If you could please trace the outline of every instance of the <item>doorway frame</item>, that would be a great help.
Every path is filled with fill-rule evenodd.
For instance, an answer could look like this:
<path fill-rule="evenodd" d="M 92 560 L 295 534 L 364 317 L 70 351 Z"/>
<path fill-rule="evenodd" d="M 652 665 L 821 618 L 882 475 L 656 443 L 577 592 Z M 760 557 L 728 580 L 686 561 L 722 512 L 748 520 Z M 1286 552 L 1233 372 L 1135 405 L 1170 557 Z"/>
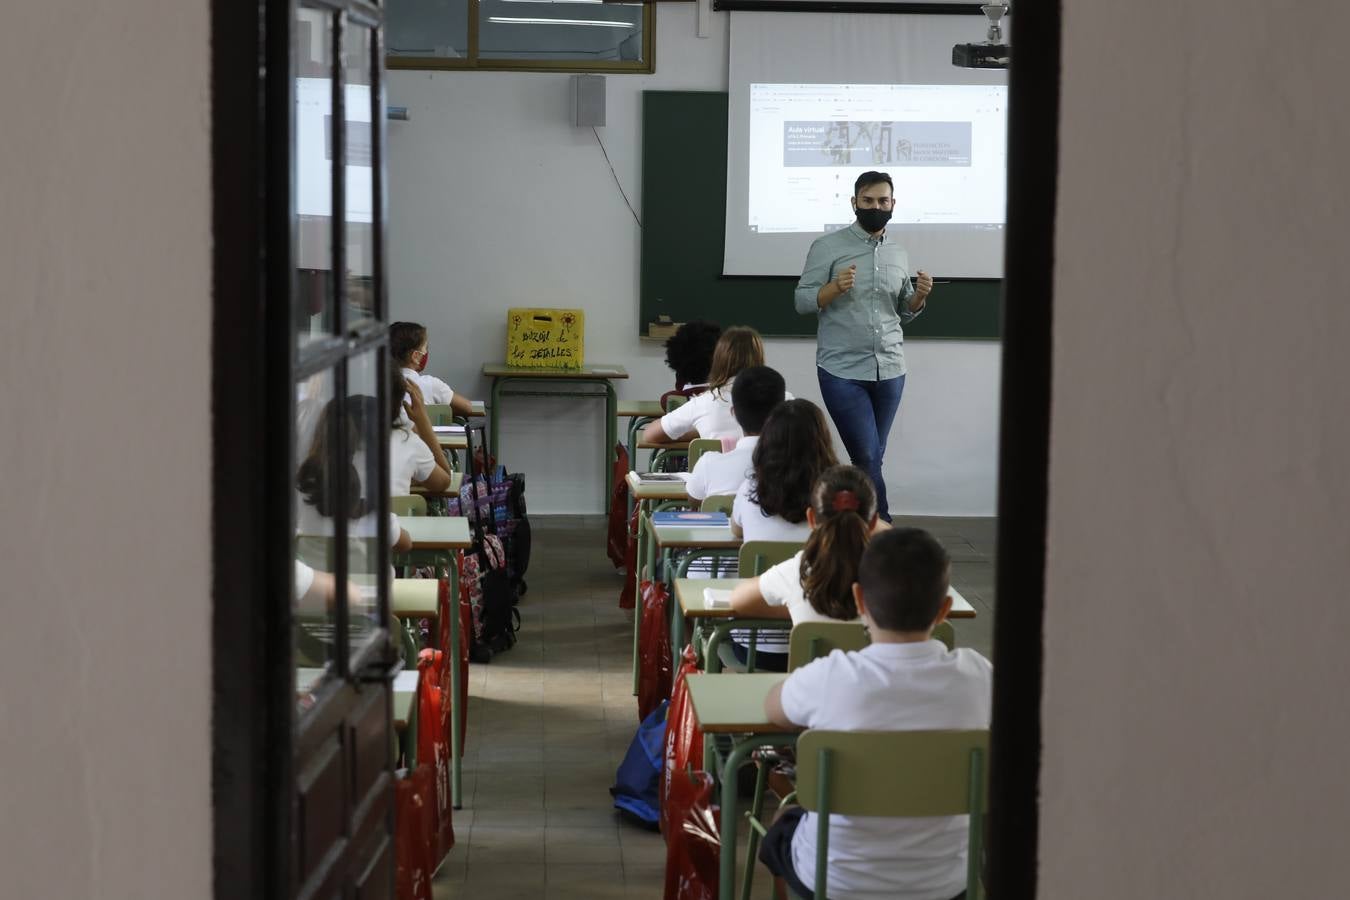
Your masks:
<path fill-rule="evenodd" d="M 270 249 L 290 242 L 289 197 L 270 187 L 267 174 L 288 171 L 290 148 L 267 135 L 289 132 L 289 98 L 281 79 L 265 79 L 267 71 L 289 71 L 289 3 L 211 1 L 211 68 L 213 276 L 212 399 L 212 730 L 213 894 L 220 899 L 288 897 L 289 788 L 292 778 L 291 702 L 273 686 L 289 682 L 290 634 L 287 612 L 266 600 L 291 579 L 291 560 L 277 550 L 289 545 L 290 474 L 265 462 L 289 457 L 290 409 L 274 395 L 277 360 L 290 360 L 291 344 L 288 278 L 268 265 Z M 1058 156 L 1061 14 L 1060 0 L 1018 5 L 1016 47 L 1009 77 L 1008 180 L 1003 303 L 996 586 L 999 610 L 996 618 L 987 883 L 998 897 L 1035 897 L 1037 874 L 1044 596 L 1052 359 L 1053 275 Z"/>

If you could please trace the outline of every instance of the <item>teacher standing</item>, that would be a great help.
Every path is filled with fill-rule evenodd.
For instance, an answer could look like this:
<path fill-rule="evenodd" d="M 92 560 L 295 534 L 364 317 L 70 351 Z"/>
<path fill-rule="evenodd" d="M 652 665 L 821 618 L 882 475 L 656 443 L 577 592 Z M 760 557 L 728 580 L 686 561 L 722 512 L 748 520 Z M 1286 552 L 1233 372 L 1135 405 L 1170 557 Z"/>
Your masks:
<path fill-rule="evenodd" d="M 881 518 L 891 521 L 881 468 L 887 441 L 903 393 L 907 372 L 903 352 L 903 326 L 922 312 L 932 287 L 932 277 L 921 271 L 912 285 L 907 254 L 885 231 L 894 205 L 894 183 L 886 173 L 868 171 L 858 177 L 851 202 L 857 221 L 845 228 L 822 236 L 812 244 L 794 296 L 798 313 L 819 315 L 817 371 L 822 397 L 853 464 L 869 474 L 876 488 Z"/>

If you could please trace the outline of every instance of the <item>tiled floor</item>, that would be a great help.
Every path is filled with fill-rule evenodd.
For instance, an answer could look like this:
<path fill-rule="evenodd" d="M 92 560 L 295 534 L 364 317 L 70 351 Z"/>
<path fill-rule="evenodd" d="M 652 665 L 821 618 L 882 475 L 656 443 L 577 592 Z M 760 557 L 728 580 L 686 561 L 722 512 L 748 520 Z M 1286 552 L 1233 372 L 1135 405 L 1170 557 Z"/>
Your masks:
<path fill-rule="evenodd" d="M 624 823 L 613 810 L 608 789 L 637 726 L 636 701 L 631 692 L 631 618 L 616 606 L 622 578 L 604 556 L 604 520 L 598 516 L 533 518 L 534 542 L 519 644 L 489 664 L 471 666 L 469 717 L 465 750 L 465 808 L 455 813 L 456 845 L 435 881 L 436 898 L 583 900 L 660 900 L 666 849 L 660 836 Z M 993 521 L 980 519 L 904 519 L 933 531 L 953 553 L 955 585 L 980 612 L 980 617 L 958 623 L 959 642 L 990 654 L 993 600 Z M 769 878 L 756 874 L 756 897 L 769 897 Z"/>

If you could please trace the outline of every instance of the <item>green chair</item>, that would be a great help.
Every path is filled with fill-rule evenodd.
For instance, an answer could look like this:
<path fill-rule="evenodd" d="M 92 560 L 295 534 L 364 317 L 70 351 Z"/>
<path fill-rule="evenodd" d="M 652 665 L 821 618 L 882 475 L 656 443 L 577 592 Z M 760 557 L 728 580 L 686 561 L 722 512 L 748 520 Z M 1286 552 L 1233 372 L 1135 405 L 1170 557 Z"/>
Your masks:
<path fill-rule="evenodd" d="M 418 495 L 390 496 L 390 511 L 401 517 L 406 516 L 415 517 L 427 515 L 427 502 L 425 497 Z"/>
<path fill-rule="evenodd" d="M 949 621 L 943 621 L 933 628 L 932 638 L 942 641 L 949 651 L 956 648 L 956 633 L 953 624 Z"/>
<path fill-rule="evenodd" d="M 788 672 L 792 671 L 818 658 L 826 656 L 834 650 L 855 651 L 862 649 L 870 644 L 870 638 L 864 625 L 860 622 L 848 622 L 836 621 L 828 622 L 810 621 L 797 624 L 792 628 L 789 640 Z"/>
<path fill-rule="evenodd" d="M 700 510 L 704 512 L 722 512 L 730 516 L 734 503 L 735 495 L 713 495 L 703 499 L 700 506 Z"/>
<path fill-rule="evenodd" d="M 750 541 L 742 544 L 738 557 L 738 576 L 742 578 L 758 576 L 774 565 L 792 558 L 795 554 L 803 548 L 803 543 L 787 541 Z"/>
<path fill-rule="evenodd" d="M 433 426 L 444 426 L 456 424 L 455 417 L 450 404 L 426 404 L 425 408 L 427 412 L 429 420 Z"/>
<path fill-rule="evenodd" d="M 687 453 L 689 468 L 691 472 L 704 452 L 721 450 L 722 443 L 720 439 L 710 438 L 698 438 L 690 441 Z"/>
<path fill-rule="evenodd" d="M 900 817 L 932 817 L 969 815 L 966 900 L 979 900 L 983 896 L 980 876 L 987 794 L 989 730 L 850 732 L 809 730 L 800 735 L 796 747 L 797 798 L 803 808 L 817 814 L 816 856 L 814 896 L 824 898 L 828 873 L 829 815 Z"/>

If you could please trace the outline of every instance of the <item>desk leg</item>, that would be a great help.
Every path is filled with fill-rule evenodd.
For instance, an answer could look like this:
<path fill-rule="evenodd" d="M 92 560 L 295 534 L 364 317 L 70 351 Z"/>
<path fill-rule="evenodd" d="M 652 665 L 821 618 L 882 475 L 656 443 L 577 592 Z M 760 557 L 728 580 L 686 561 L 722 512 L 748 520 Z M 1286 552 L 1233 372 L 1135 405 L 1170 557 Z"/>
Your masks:
<path fill-rule="evenodd" d="M 501 457 L 499 443 L 499 421 L 501 396 L 502 378 L 493 378 L 490 393 L 490 406 L 488 410 L 489 428 L 489 439 L 488 443 L 500 461 Z"/>
<path fill-rule="evenodd" d="M 457 582 L 457 566 L 452 555 L 452 561 L 448 567 L 451 603 L 449 628 L 450 646 L 445 652 L 449 654 L 452 705 L 451 726 L 451 796 L 453 809 L 462 809 L 462 750 L 461 715 L 467 715 L 467 710 L 460 710 L 461 698 L 460 645 L 461 640 L 460 625 L 461 599 Z"/>

